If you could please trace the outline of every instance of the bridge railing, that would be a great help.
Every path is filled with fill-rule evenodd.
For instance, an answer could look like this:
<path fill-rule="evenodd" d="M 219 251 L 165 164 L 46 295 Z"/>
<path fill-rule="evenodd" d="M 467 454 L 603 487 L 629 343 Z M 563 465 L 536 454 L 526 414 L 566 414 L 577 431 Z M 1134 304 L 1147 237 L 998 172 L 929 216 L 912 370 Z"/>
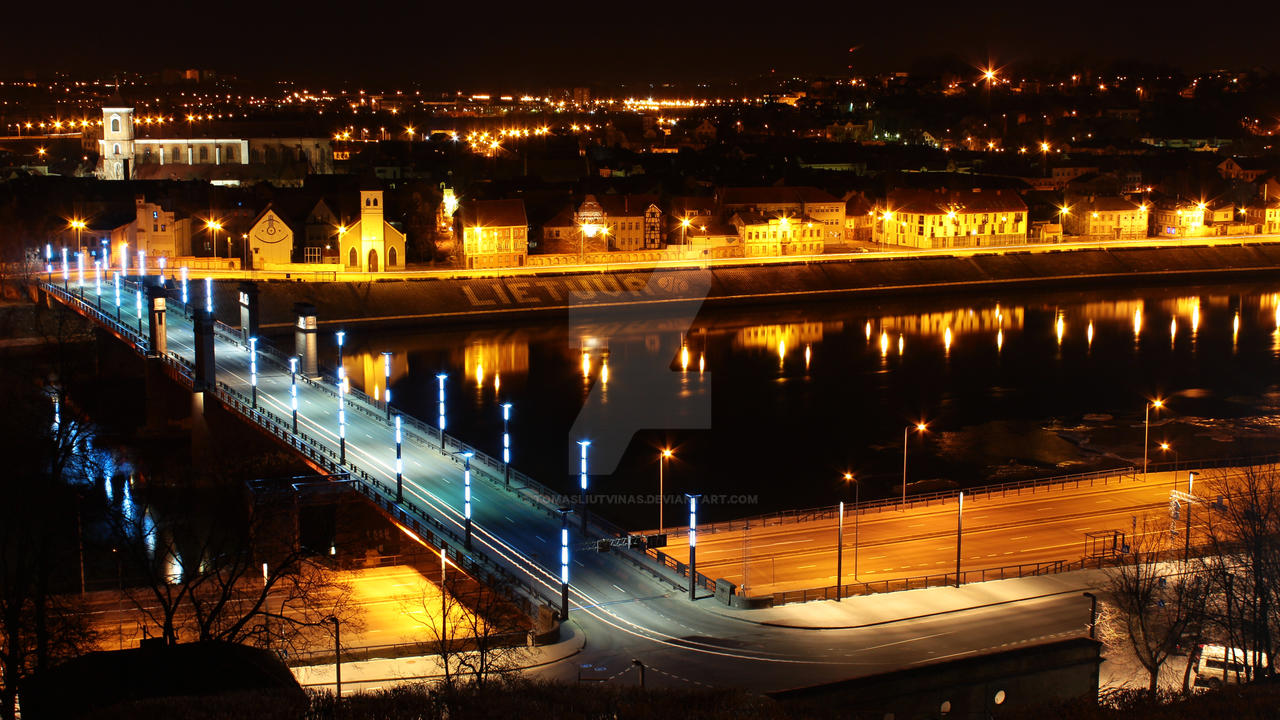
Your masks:
<path fill-rule="evenodd" d="M 1142 475 L 1137 468 L 1127 467 L 1085 473 L 1009 482 L 963 489 L 967 499 L 971 500 L 1000 497 L 1031 495 L 1052 490 L 1115 484 L 1136 480 Z M 837 518 L 840 506 L 834 505 L 788 511 L 699 525 L 698 532 L 704 534 L 751 529 Z M 905 505 L 899 497 L 863 502 L 859 504 L 845 503 L 845 512 L 849 515 L 875 513 L 905 508 L 911 509 L 948 503 L 954 501 L 962 489 L 951 489 L 907 496 Z M 688 527 L 666 528 L 668 538 L 687 536 Z"/>
<path fill-rule="evenodd" d="M 917 589 L 954 586 L 958 584 L 1053 574 L 1079 568 L 1082 564 L 1063 560 L 1041 562 L 961 571 L 958 577 L 955 572 L 897 578 L 868 582 L 859 582 L 822 587 L 776 592 L 771 595 L 774 606 L 819 600 L 834 600 L 862 595 Z"/>

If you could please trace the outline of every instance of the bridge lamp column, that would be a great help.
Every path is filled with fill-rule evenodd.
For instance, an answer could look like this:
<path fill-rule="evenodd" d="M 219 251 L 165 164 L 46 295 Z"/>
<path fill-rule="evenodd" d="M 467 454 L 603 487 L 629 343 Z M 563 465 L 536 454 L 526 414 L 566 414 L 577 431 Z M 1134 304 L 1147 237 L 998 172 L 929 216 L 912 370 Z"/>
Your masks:
<path fill-rule="evenodd" d="M 664 533 L 665 526 L 664 521 L 665 500 L 664 477 L 665 466 L 667 462 L 673 455 L 673 451 L 668 448 L 661 450 L 659 461 L 659 526 L 658 530 L 659 534 Z"/>
<path fill-rule="evenodd" d="M 69 275 L 70 275 L 68 259 L 68 249 L 64 247 L 61 251 L 62 259 L 62 271 L 64 282 L 64 290 L 67 290 L 69 285 Z"/>
<path fill-rule="evenodd" d="M 128 251 L 127 253 L 128 243 L 126 242 L 122 242 L 120 248 L 120 274 L 127 276 Z"/>
<path fill-rule="evenodd" d="M 469 451 L 461 453 L 464 463 L 464 509 L 465 531 L 465 541 L 467 549 L 471 548 L 472 529 L 471 494 L 471 479 L 470 460 L 475 453 Z"/>
<path fill-rule="evenodd" d="M 142 333 L 142 313 L 143 309 L 141 285 L 140 285 L 135 288 L 135 306 L 137 321 L 137 329 L 140 337 Z"/>
<path fill-rule="evenodd" d="M 337 366 L 336 375 L 340 383 L 345 377 L 344 360 L 343 352 L 344 352 L 345 331 L 336 331 L 337 351 Z"/>
<path fill-rule="evenodd" d="M 145 277 L 146 273 L 146 254 L 145 250 L 140 249 L 137 251 L 138 257 L 138 262 L 137 277 Z"/>
<path fill-rule="evenodd" d="M 212 281 L 212 277 L 205 277 L 205 303 L 207 312 L 212 313 L 213 309 Z"/>
<path fill-rule="evenodd" d="M 503 412 L 503 457 L 505 477 L 506 484 L 509 486 L 510 480 L 511 446 L 509 428 L 509 423 L 512 403 L 506 402 L 501 405 Z"/>
<path fill-rule="evenodd" d="M 1149 426 L 1150 415 L 1152 407 L 1158 410 L 1163 407 L 1163 400 L 1158 398 L 1146 403 L 1144 417 L 1143 470 L 1143 480 L 1147 480 L 1148 464 Z"/>
<path fill-rule="evenodd" d="M 955 587 L 959 588 L 961 584 L 961 554 L 962 532 L 963 507 L 964 503 L 964 492 L 960 491 L 958 497 L 957 527 L 956 548 L 956 572 Z"/>
<path fill-rule="evenodd" d="M 340 378 L 338 382 L 338 412 L 340 455 L 340 464 L 345 464 L 345 451 L 346 447 L 345 432 L 346 425 L 345 418 L 345 382 Z"/>
<path fill-rule="evenodd" d="M 82 253 L 77 252 L 76 257 L 77 263 L 78 285 L 81 291 L 81 295 L 83 296 L 83 290 L 85 281 L 84 270 L 84 257 Z"/>
<path fill-rule="evenodd" d="M 51 243 L 47 243 L 45 251 L 46 267 L 46 272 L 50 283 L 52 279 L 52 252 Z"/>
<path fill-rule="evenodd" d="M 391 390 L 390 386 L 392 353 L 391 351 L 384 351 L 382 354 L 384 361 L 384 393 L 386 416 L 387 421 L 391 421 Z"/>
<path fill-rule="evenodd" d="M 569 583 L 569 541 L 568 518 L 570 508 L 561 506 L 560 511 L 562 520 L 560 536 L 561 541 L 560 560 L 561 600 L 561 609 L 560 613 L 562 622 L 567 619 L 568 611 Z"/>
<path fill-rule="evenodd" d="M 185 265 L 180 268 L 181 288 L 181 297 L 184 309 L 188 317 L 190 316 L 189 299 L 188 269 Z"/>
<path fill-rule="evenodd" d="M 446 373 L 440 373 L 435 376 L 438 382 L 438 425 L 440 432 L 441 449 L 445 449 L 446 410 L 445 409 L 445 382 L 448 377 Z"/>
<path fill-rule="evenodd" d="M 164 256 L 160 256 L 157 260 L 159 280 L 159 283 L 162 287 L 165 286 L 165 276 L 164 272 L 166 267 L 166 259 Z"/>
<path fill-rule="evenodd" d="M 252 406 L 256 411 L 257 407 L 258 388 L 257 379 L 257 337 L 249 337 L 250 366 L 251 385 L 252 401 Z"/>
<path fill-rule="evenodd" d="M 117 311 L 117 322 L 121 322 L 121 293 L 120 276 L 118 273 L 113 276 L 114 280 L 114 286 L 115 304 Z"/>
<path fill-rule="evenodd" d="M 689 500 L 689 523 L 688 538 L 689 560 L 689 599 L 692 601 L 696 599 L 696 591 L 697 587 L 696 578 L 697 574 L 696 567 L 697 506 L 701 494 L 686 494 Z"/>
<path fill-rule="evenodd" d="M 95 259 L 94 266 L 95 289 L 96 296 L 98 300 L 98 306 L 100 310 L 101 283 L 101 262 Z"/>
<path fill-rule="evenodd" d="M 579 502 L 581 509 L 581 515 L 582 521 L 581 530 L 585 537 L 587 530 L 587 517 L 588 511 L 586 503 L 586 496 L 588 488 L 588 449 L 591 444 L 591 440 L 582 440 L 578 442 L 580 450 L 580 465 L 579 470 L 580 492 L 580 498 Z"/>
<path fill-rule="evenodd" d="M 299 359 L 296 355 L 289 358 L 290 368 L 290 388 L 292 419 L 292 432 L 296 435 L 298 431 L 298 407 L 296 377 L 297 368 Z"/>

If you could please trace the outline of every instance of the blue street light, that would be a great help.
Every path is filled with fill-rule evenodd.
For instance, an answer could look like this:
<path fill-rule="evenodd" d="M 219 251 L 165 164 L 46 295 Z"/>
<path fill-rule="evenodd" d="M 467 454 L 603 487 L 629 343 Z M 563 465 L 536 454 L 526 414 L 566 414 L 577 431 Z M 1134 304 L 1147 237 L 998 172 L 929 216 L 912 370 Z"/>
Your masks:
<path fill-rule="evenodd" d="M 114 279 L 115 305 L 117 310 L 117 321 L 120 322 L 121 297 L 120 274 L 115 274 Z"/>
<path fill-rule="evenodd" d="M 561 585 L 561 621 L 567 620 L 568 608 L 569 566 L 569 534 L 567 521 L 569 508 L 563 506 L 560 510 L 562 518 L 561 535 L 561 550 L 560 555 L 561 569 L 560 573 Z"/>
<path fill-rule="evenodd" d="M 127 243 L 121 243 L 120 260 L 120 274 L 127 276 L 127 266 L 128 260 Z"/>
<path fill-rule="evenodd" d="M 212 277 L 206 277 L 205 282 L 206 311 L 212 314 L 213 310 L 212 279 Z"/>
<path fill-rule="evenodd" d="M 296 373 L 299 359 L 296 355 L 289 358 L 290 368 L 290 378 L 291 384 L 290 388 L 292 417 L 292 432 L 296 435 L 298 431 L 298 405 L 297 396 Z"/>
<path fill-rule="evenodd" d="M 52 266 L 52 251 L 51 244 L 47 243 L 46 246 L 45 258 L 46 260 L 46 272 L 51 280 Z"/>
<path fill-rule="evenodd" d="M 473 452 L 468 451 L 461 453 L 464 461 L 464 509 L 465 527 L 466 535 L 465 540 L 467 549 L 471 549 L 472 524 L 471 515 L 471 482 L 470 459 L 474 456 Z"/>
<path fill-rule="evenodd" d="M 139 286 L 135 288 L 135 304 L 138 334 L 140 337 L 142 333 L 142 314 L 143 308 L 141 287 Z"/>
<path fill-rule="evenodd" d="M 345 380 L 339 379 L 337 384 L 338 386 L 338 415 L 339 429 L 340 451 L 340 464 L 345 464 L 345 429 L 346 425 L 345 420 Z"/>
<path fill-rule="evenodd" d="M 109 241 L 105 238 L 100 240 L 100 246 L 101 262 L 104 272 L 109 266 Z"/>
<path fill-rule="evenodd" d="M 441 436 L 441 449 L 443 450 L 445 446 L 446 412 L 445 411 L 445 382 L 448 376 L 446 373 L 440 373 L 436 376 L 438 383 L 438 425 Z"/>
<path fill-rule="evenodd" d="M 69 275 L 68 252 L 68 248 L 62 248 L 61 254 L 62 258 L 62 271 L 64 282 L 64 289 L 67 289 L 69 282 Z"/>
<path fill-rule="evenodd" d="M 588 449 L 591 444 L 591 440 L 582 440 L 577 442 L 580 448 L 580 466 L 579 470 L 580 490 L 580 500 L 582 523 L 582 533 L 586 535 L 587 518 L 586 495 L 588 487 L 588 467 L 587 463 Z"/>
<path fill-rule="evenodd" d="M 100 308 L 101 285 L 101 266 L 100 261 L 95 261 L 95 293 L 99 300 L 99 306 Z"/>
<path fill-rule="evenodd" d="M 162 256 L 157 259 L 159 271 L 159 282 L 162 287 L 165 286 L 165 278 L 166 258 Z"/>
<path fill-rule="evenodd" d="M 696 599 L 697 575 L 696 566 L 697 503 L 701 494 L 685 494 L 689 499 L 689 511 L 690 515 L 688 537 L 689 559 L 689 596 L 691 601 Z"/>
<path fill-rule="evenodd" d="M 402 474 L 403 470 L 402 451 L 402 440 L 401 417 L 398 413 L 395 417 L 395 436 L 396 458 L 395 466 L 396 474 L 396 502 L 403 502 Z"/>
<path fill-rule="evenodd" d="M 146 273 L 146 266 L 145 262 L 146 258 L 146 254 L 145 250 L 140 249 L 137 251 L 138 257 L 138 268 L 137 273 L 138 277 L 145 277 Z"/>
<path fill-rule="evenodd" d="M 505 468 L 505 477 L 506 483 L 509 487 L 510 480 L 511 446 L 509 428 L 509 423 L 512 403 L 506 402 L 501 405 L 503 412 L 503 461 Z"/>
<path fill-rule="evenodd" d="M 389 422 L 391 415 L 391 387 L 390 389 L 392 351 L 385 351 L 382 353 L 384 360 L 384 391 L 386 416 Z"/>
<path fill-rule="evenodd" d="M 257 374 L 257 353 L 256 351 L 257 337 L 249 337 L 250 367 L 252 398 L 252 405 L 255 410 L 257 407 L 257 397 L 258 393 Z"/>
<path fill-rule="evenodd" d="M 343 352 L 345 336 L 345 331 L 337 331 L 336 336 L 338 356 L 337 361 L 337 376 L 340 382 L 345 378 L 345 373 L 343 356 Z"/>
<path fill-rule="evenodd" d="M 189 313 L 188 270 L 189 269 L 185 265 L 180 268 L 181 284 L 181 296 L 184 309 Z"/>

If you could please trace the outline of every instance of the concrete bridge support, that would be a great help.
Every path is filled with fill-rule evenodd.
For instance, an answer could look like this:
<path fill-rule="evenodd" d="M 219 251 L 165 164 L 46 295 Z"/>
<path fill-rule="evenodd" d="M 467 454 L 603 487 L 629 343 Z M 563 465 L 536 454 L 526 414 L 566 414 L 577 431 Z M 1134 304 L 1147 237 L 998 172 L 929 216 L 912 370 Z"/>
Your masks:
<path fill-rule="evenodd" d="M 214 319 L 212 314 L 203 308 L 194 310 L 193 315 L 195 367 L 194 390 L 199 392 L 216 387 L 216 372 L 214 354 Z"/>
<path fill-rule="evenodd" d="M 251 282 L 244 282 L 239 284 L 240 327 L 242 338 L 246 343 L 250 337 L 258 337 L 260 333 L 259 312 L 259 291 L 257 285 Z"/>
<path fill-rule="evenodd" d="M 296 318 L 295 329 L 295 353 L 300 359 L 299 371 L 305 376 L 314 380 L 319 378 L 317 348 L 317 315 L 315 306 L 308 303 L 298 303 L 293 307 Z"/>

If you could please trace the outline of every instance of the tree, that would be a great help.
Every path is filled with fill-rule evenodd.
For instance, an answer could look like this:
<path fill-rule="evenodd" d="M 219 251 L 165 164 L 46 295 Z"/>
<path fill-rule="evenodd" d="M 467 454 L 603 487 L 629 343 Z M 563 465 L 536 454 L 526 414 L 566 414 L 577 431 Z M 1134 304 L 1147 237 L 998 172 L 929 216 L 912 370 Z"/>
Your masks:
<path fill-rule="evenodd" d="M 487 586 L 468 576 L 459 568 L 452 566 L 448 569 L 442 568 L 443 579 L 437 586 L 425 582 L 417 592 L 402 602 L 405 612 L 426 628 L 441 667 L 444 685 L 451 690 L 461 683 L 481 688 L 519 669 L 528 653 L 526 638 L 529 627 L 528 618 L 507 599 L 510 588 L 497 579 L 487 579 Z"/>
<path fill-rule="evenodd" d="M 1191 571 L 1191 567 L 1179 558 L 1168 527 L 1160 520 L 1145 516 L 1131 536 L 1129 550 L 1120 556 L 1118 564 L 1106 571 L 1107 577 L 1104 587 L 1111 603 L 1098 624 L 1104 643 L 1127 645 L 1149 676 L 1148 691 L 1156 695 L 1161 670 L 1202 608 L 1207 587 L 1201 576 Z"/>
<path fill-rule="evenodd" d="M 351 588 L 317 556 L 296 544 L 291 514 L 270 502 L 272 495 L 251 494 L 248 489 L 228 495 L 226 488 L 208 487 L 198 481 L 178 487 L 150 488 L 131 517 L 119 516 L 116 533 L 141 570 L 142 584 L 126 591 L 144 621 L 144 632 L 152 632 L 169 644 L 201 640 L 218 640 L 269 648 L 285 656 L 311 649 L 332 635 L 330 618 L 339 617 L 344 627 L 360 628 L 360 612 L 351 601 Z M 216 464 L 201 471 L 223 479 L 236 476 Z"/>
<path fill-rule="evenodd" d="M 89 451 L 90 427 L 67 409 L 60 389 L 40 387 L 31 382 L 32 367 L 19 370 L 13 357 L 0 361 L 0 437 L 0 456 L 5 457 L 4 501 L 0 503 L 0 718 L 15 718 L 18 684 L 31 674 L 49 668 L 58 661 L 81 654 L 96 646 L 96 634 L 65 593 L 75 581 L 64 569 L 77 567 L 74 538 L 75 489 L 70 484 L 84 479 L 94 459 Z"/>

